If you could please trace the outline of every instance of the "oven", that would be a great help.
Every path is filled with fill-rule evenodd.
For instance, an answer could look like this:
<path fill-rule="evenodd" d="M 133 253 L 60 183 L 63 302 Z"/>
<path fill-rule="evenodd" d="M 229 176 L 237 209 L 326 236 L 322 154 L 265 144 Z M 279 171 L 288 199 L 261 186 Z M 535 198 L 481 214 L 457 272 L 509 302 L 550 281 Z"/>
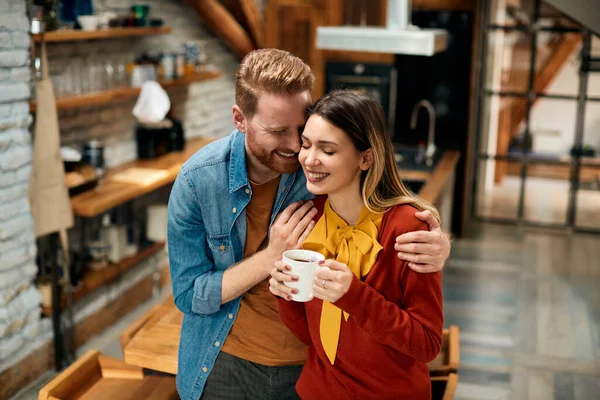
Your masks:
<path fill-rule="evenodd" d="M 376 99 L 381 105 L 387 117 L 389 131 L 392 136 L 395 129 L 396 97 L 397 87 L 397 73 L 394 65 L 363 63 L 341 62 L 328 62 L 326 65 L 326 92 L 336 89 L 347 89 L 358 90 L 370 95 Z"/>

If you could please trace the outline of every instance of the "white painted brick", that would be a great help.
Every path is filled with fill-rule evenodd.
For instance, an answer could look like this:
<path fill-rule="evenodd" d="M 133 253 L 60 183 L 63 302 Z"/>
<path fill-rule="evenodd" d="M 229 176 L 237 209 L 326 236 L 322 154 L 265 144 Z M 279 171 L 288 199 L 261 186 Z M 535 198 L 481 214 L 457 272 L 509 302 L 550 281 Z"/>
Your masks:
<path fill-rule="evenodd" d="M 18 269 L 14 269 L 3 272 L 0 272 L 0 289 L 8 288 L 10 287 L 14 287 L 17 283 L 22 282 L 22 275 Z M 1 314 L 5 313 L 6 315 L 6 310 L 0 307 L 0 320 L 3 319 Z"/>
<path fill-rule="evenodd" d="M 2 90 L 0 93 L 0 103 L 13 102 L 11 101 L 25 100 L 30 97 L 30 93 L 29 84 L 22 82 L 18 83 L 12 83 L 3 85 Z M 2 57 L 2 53 L 0 51 L 0 57 Z"/>
<path fill-rule="evenodd" d="M 24 339 L 19 335 L 11 335 L 13 336 L 4 337 L 0 338 L 0 360 L 6 360 L 24 344 Z"/>
<path fill-rule="evenodd" d="M 4 254 L 0 255 L 0 271 L 7 271 L 19 265 L 24 264 L 29 261 L 31 261 L 31 256 L 28 246 L 23 246 L 11 251 Z"/>
<path fill-rule="evenodd" d="M 11 34 L 7 32 L 0 32 L 0 48 L 5 49 L 9 49 L 13 47 L 11 36 Z"/>
<path fill-rule="evenodd" d="M 12 46 L 15 48 L 23 48 L 28 49 L 31 44 L 31 42 L 29 34 L 25 32 L 13 32 L 12 35 Z"/>
<path fill-rule="evenodd" d="M 3 81 L 9 79 L 11 74 L 11 70 L 7 68 L 0 68 L 0 81 Z"/>
<path fill-rule="evenodd" d="M 31 162 L 32 155 L 32 151 L 31 147 L 27 146 L 11 146 L 3 155 L 0 159 L 0 171 L 5 170 L 12 170 L 20 168 L 22 166 Z M 1 202 L 1 196 L 0 199 Z"/>
<path fill-rule="evenodd" d="M 31 164 L 26 164 L 28 165 L 24 165 L 17 170 L 15 174 L 15 181 L 18 182 L 29 182 L 31 171 Z"/>
<path fill-rule="evenodd" d="M 13 13 L 18 13 L 25 14 L 26 10 L 26 2 L 22 0 L 10 0 L 9 3 L 11 4 L 10 9 Z"/>
<path fill-rule="evenodd" d="M 29 202 L 27 198 L 22 198 L 12 202 L 8 202 L 0 204 L 0 221 L 7 220 L 19 215 L 30 213 L 30 207 Z M 0 253 L 0 260 L 2 260 L 2 256 Z M 0 265 L 0 270 L 4 266 Z"/>
<path fill-rule="evenodd" d="M 8 171 L 4 173 L 0 172 L 0 188 L 6 187 L 12 185 L 16 182 L 16 173 L 12 171 Z"/>
<path fill-rule="evenodd" d="M 25 13 L 19 12 L 0 14 L 0 31 L 6 31 L 4 30 L 13 31 L 20 31 L 27 32 L 29 29 L 29 21 Z"/>
<path fill-rule="evenodd" d="M 23 247 L 27 247 L 27 251 L 34 255 L 35 255 L 35 235 L 33 231 L 26 231 L 19 235 L 13 237 L 7 240 L 0 241 L 0 256 L 13 250 Z"/>
<path fill-rule="evenodd" d="M 11 72 L 11 76 L 12 80 L 17 81 L 22 81 L 29 82 L 31 79 L 31 70 L 27 67 L 20 67 L 18 68 L 13 68 Z"/>
<path fill-rule="evenodd" d="M 10 117 L 4 118 L 0 118 L 0 131 L 7 130 L 15 128 L 26 128 L 30 126 L 34 118 L 30 115 L 12 115 L 12 112 Z"/>
<path fill-rule="evenodd" d="M 8 188 L 0 190 L 0 204 L 14 201 L 22 197 L 27 197 L 28 191 L 28 183 L 20 184 L 14 185 Z"/>
<path fill-rule="evenodd" d="M 39 317 L 39 311 L 37 312 L 38 318 L 35 320 L 30 322 L 25 326 L 23 327 L 21 335 L 27 340 L 32 340 L 39 336 L 41 331 Z"/>
<path fill-rule="evenodd" d="M 41 301 L 41 293 L 31 284 L 27 289 L 21 292 L 10 302 L 0 309 L 0 319 L 9 320 L 13 320 L 24 319 L 29 313 L 40 305 Z"/>
<path fill-rule="evenodd" d="M 8 117 L 11 113 L 12 107 L 13 109 L 12 105 L 8 104 L 0 104 L 0 118 L 4 118 Z"/>
<path fill-rule="evenodd" d="M 11 114 L 14 116 L 21 116 L 28 115 L 30 111 L 29 104 L 29 103 L 25 101 L 20 101 L 22 102 L 17 102 L 12 104 L 12 109 Z"/>
<path fill-rule="evenodd" d="M 10 129 L 0 134 L 0 141 L 2 137 L 9 137 L 12 144 L 23 145 L 27 145 L 31 144 L 31 136 L 28 130 L 24 129 Z"/>
<path fill-rule="evenodd" d="M 7 50 L 3 51 L 0 51 L 0 67 L 21 67 L 27 65 L 29 57 L 28 52 L 23 50 Z"/>
<path fill-rule="evenodd" d="M 0 133 L 0 152 L 5 151 L 9 146 L 14 145 L 30 145 L 31 141 L 30 135 L 28 131 L 23 129 L 10 129 Z"/>
<path fill-rule="evenodd" d="M 0 240 L 5 240 L 16 235 L 24 232 L 33 229 L 33 219 L 31 215 L 25 215 L 6 221 L 0 223 Z M 4 287 L 2 284 L 2 279 L 0 279 L 0 287 Z"/>

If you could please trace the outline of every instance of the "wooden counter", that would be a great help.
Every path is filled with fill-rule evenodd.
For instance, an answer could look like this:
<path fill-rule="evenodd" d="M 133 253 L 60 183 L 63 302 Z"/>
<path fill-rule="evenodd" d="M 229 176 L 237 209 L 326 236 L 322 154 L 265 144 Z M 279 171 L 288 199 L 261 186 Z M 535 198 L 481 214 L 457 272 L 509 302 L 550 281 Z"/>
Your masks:
<path fill-rule="evenodd" d="M 71 198 L 71 204 L 75 215 L 85 217 L 91 217 L 99 215 L 110 209 L 155 190 L 160 187 L 173 182 L 184 162 L 202 147 L 215 139 L 201 138 L 187 140 L 184 152 L 175 152 L 150 160 L 137 160 L 120 165 L 114 168 L 108 169 L 106 174 L 101 180 L 98 186 L 92 189 Z M 166 175 L 160 179 L 146 185 L 117 182 L 112 179 L 116 174 L 133 167 L 154 169 L 167 171 Z"/>
<path fill-rule="evenodd" d="M 421 198 L 433 204 L 438 203 L 446 186 L 453 176 L 461 154 L 456 150 L 447 150 L 443 155 L 436 168 L 426 181 L 425 185 L 423 187 L 418 193 Z"/>

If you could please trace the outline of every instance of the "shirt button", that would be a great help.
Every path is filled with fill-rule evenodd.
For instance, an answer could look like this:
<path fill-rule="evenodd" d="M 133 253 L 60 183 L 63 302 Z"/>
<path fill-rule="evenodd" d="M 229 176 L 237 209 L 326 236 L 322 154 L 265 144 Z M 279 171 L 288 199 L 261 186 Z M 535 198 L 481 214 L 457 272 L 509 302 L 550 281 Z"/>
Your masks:
<path fill-rule="evenodd" d="M 237 212 L 237 208 L 234 207 L 232 210 L 233 213 L 236 213 Z"/>
<path fill-rule="evenodd" d="M 233 319 L 233 314 L 230 313 L 228 316 L 229 319 Z"/>
<path fill-rule="evenodd" d="M 245 190 L 246 195 L 247 194 L 251 193 L 250 192 L 250 191 L 247 187 Z"/>
<path fill-rule="evenodd" d="M 217 347 L 221 344 L 217 341 L 215 343 L 216 348 Z"/>
<path fill-rule="evenodd" d="M 202 370 L 203 372 L 207 372 L 208 368 L 207 370 L 207 367 L 203 367 Z"/>
<path fill-rule="evenodd" d="M 225 250 L 225 246 L 223 244 L 218 248 L 222 251 Z"/>

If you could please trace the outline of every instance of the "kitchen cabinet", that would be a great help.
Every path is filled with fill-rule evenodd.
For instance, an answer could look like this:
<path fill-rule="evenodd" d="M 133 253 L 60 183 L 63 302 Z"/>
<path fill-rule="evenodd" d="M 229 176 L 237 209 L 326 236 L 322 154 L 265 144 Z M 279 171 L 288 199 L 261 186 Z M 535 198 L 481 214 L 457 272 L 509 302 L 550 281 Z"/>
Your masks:
<path fill-rule="evenodd" d="M 270 48 L 277 48 L 286 50 L 304 60 L 311 68 L 315 76 L 315 83 L 313 93 L 313 98 L 318 98 L 323 95 L 324 83 L 324 67 L 323 52 L 316 49 L 316 27 L 326 25 L 326 19 L 327 7 L 323 1 L 313 0 L 299 0 L 295 1 L 287 0 L 269 0 L 265 5 L 265 47 Z"/>

